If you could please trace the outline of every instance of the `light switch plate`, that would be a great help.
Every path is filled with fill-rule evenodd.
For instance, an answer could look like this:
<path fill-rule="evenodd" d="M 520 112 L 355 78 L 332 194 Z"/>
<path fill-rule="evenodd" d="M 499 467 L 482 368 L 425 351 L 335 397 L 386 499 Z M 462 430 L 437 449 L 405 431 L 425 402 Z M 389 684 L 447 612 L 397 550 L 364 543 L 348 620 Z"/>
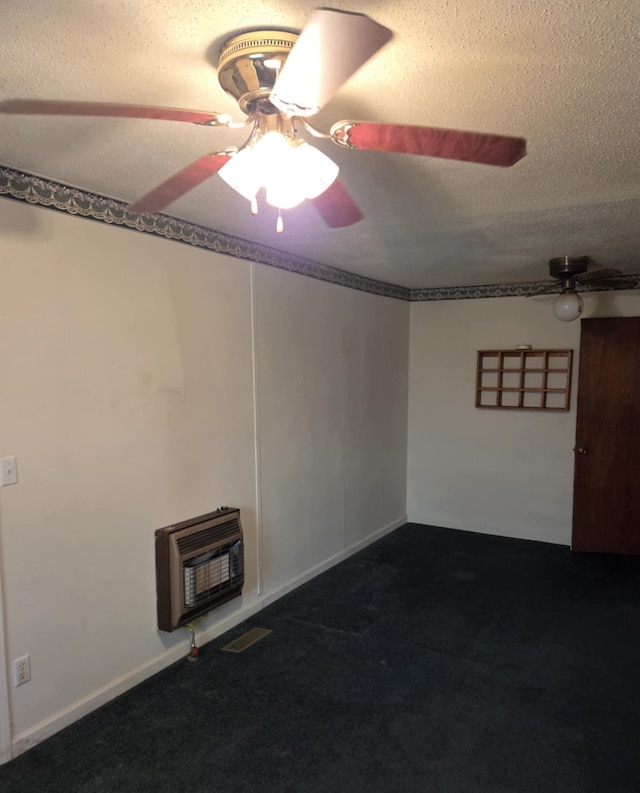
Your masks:
<path fill-rule="evenodd" d="M 17 469 L 17 465 L 16 456 L 11 457 L 5 457 L 0 459 L 0 486 L 5 486 L 17 484 L 18 480 Z"/>

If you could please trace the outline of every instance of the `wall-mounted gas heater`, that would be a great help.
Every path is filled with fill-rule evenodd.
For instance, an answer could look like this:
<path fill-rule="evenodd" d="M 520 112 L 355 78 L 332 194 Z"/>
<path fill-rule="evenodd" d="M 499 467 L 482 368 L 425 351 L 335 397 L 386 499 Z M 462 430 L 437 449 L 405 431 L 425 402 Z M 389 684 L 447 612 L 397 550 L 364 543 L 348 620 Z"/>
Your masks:
<path fill-rule="evenodd" d="M 222 507 L 216 511 L 160 529 L 155 532 L 158 627 L 164 631 L 170 632 L 236 596 L 240 595 L 244 580 L 243 537 L 239 509 Z"/>

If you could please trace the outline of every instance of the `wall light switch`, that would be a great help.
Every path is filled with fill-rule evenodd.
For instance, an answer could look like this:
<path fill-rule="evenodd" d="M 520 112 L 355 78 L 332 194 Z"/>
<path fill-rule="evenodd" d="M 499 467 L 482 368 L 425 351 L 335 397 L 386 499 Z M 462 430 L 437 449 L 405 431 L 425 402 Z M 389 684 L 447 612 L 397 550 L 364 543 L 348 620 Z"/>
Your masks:
<path fill-rule="evenodd" d="M 16 457 L 6 457 L 0 459 L 0 486 L 6 486 L 16 484 L 18 481 Z"/>

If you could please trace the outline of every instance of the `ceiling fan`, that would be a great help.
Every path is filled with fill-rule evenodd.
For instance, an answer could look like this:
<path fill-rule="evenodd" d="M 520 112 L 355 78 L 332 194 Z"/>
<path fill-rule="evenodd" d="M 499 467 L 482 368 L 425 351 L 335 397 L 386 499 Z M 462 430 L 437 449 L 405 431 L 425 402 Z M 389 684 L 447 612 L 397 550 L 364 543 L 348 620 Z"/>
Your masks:
<path fill-rule="evenodd" d="M 428 127 L 339 120 L 327 133 L 317 130 L 306 120 L 317 113 L 346 81 L 393 37 L 391 31 L 364 15 L 323 8 L 314 10 L 300 35 L 276 29 L 254 31 L 235 36 L 224 44 L 218 63 L 218 78 L 223 89 L 234 97 L 247 118 L 239 124 L 225 113 L 112 103 L 26 99 L 11 99 L 0 103 L 0 113 L 154 119 L 188 122 L 206 126 L 252 127 L 249 137 L 238 147 L 208 154 L 191 163 L 129 206 L 136 213 L 157 213 L 217 172 L 228 184 L 250 201 L 252 212 L 257 213 L 257 195 L 264 193 L 267 202 L 278 209 L 277 231 L 283 231 L 281 211 L 309 199 L 329 228 L 351 226 L 364 216 L 338 177 L 338 165 L 299 135 L 301 130 L 349 149 L 363 149 L 411 154 L 511 167 L 526 154 L 526 141 L 522 138 Z"/>
<path fill-rule="evenodd" d="M 611 286 L 611 282 L 606 279 L 622 274 L 620 270 L 612 268 L 604 268 L 588 271 L 590 256 L 565 256 L 549 259 L 549 274 L 558 283 L 550 283 L 531 293 L 527 297 L 559 292 L 558 298 L 555 300 L 553 310 L 557 319 L 567 322 L 575 320 L 581 315 L 583 308 L 583 301 L 577 290 L 578 284 L 586 284 L 594 286 Z"/>

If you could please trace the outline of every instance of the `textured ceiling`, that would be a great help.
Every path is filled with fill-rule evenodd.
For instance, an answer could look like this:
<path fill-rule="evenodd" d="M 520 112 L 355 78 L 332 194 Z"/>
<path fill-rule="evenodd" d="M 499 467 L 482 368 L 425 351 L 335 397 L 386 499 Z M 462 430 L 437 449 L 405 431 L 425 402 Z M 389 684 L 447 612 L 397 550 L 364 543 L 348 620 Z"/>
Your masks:
<path fill-rule="evenodd" d="M 372 0 L 365 2 L 332 2 L 332 8 L 363 12 L 395 31 L 394 39 L 359 72 L 312 122 L 322 129 L 343 118 L 455 128 L 527 137 L 527 158 L 508 169 L 401 155 L 342 150 L 329 142 L 318 143 L 340 166 L 342 179 L 366 217 L 352 228 L 329 230 L 312 208 L 304 206 L 285 214 L 285 234 L 275 234 L 275 209 L 251 217 L 246 202 L 215 176 L 167 209 L 168 214 L 365 276 L 413 288 L 508 283 L 545 279 L 549 257 L 587 254 L 600 266 L 616 266 L 627 273 L 640 273 L 640 205 L 638 40 L 640 4 L 634 0 L 437 0 Z M 234 101 L 219 88 L 215 67 L 222 42 L 241 29 L 276 26 L 299 30 L 317 3 L 300 0 L 237 3 L 230 0 L 2 0 L 0 99 L 19 97 L 129 102 L 221 111 L 243 118 Z M 157 121 L 0 116 L 0 164 L 118 199 L 131 202 L 201 155 L 243 142 L 246 132 Z"/>

